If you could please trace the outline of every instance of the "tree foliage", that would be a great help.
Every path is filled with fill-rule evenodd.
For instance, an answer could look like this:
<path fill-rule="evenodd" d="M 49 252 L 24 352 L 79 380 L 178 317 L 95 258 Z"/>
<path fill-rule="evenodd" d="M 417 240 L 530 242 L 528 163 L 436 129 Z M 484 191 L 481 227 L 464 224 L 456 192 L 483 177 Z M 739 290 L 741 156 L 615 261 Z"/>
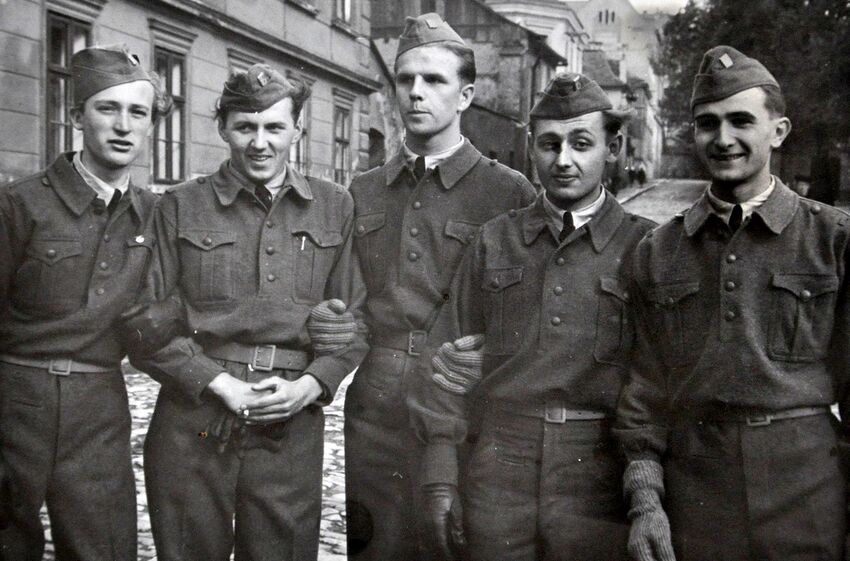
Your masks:
<path fill-rule="evenodd" d="M 704 0 L 698 3 L 690 0 L 688 4 L 665 24 L 658 56 L 652 61 L 656 72 L 665 76 L 668 84 L 661 105 L 662 114 L 672 128 L 682 127 L 692 120 L 689 103 L 692 84 L 704 52 L 715 45 L 729 45 L 762 62 L 775 76 L 783 89 L 793 125 L 792 146 L 804 145 L 825 148 L 838 142 L 847 142 L 850 131 L 850 0 Z"/>

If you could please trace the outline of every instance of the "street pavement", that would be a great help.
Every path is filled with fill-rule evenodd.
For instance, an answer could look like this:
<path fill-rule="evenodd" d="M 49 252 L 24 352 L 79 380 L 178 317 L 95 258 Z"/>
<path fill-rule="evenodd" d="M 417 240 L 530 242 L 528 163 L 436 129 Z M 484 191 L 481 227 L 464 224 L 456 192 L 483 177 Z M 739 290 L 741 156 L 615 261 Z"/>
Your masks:
<path fill-rule="evenodd" d="M 343 403 L 350 376 L 343 383 L 333 403 L 325 408 L 326 419 L 323 479 L 323 499 L 319 561 L 344 561 L 346 549 L 345 538 L 345 501 L 343 425 Z M 143 473 L 143 444 L 160 386 L 144 373 L 129 372 L 125 375 L 132 417 L 132 441 L 133 465 L 136 477 L 140 561 L 156 561 L 156 555 L 150 528 Z M 687 208 L 699 197 L 706 185 L 705 181 L 660 179 L 651 181 L 642 187 L 629 187 L 619 192 L 617 197 L 629 212 L 645 216 L 659 223 L 665 222 L 675 214 Z M 52 543 L 49 539 L 49 521 L 44 510 L 42 518 L 47 530 L 48 542 L 45 560 L 53 561 L 54 557 Z"/>

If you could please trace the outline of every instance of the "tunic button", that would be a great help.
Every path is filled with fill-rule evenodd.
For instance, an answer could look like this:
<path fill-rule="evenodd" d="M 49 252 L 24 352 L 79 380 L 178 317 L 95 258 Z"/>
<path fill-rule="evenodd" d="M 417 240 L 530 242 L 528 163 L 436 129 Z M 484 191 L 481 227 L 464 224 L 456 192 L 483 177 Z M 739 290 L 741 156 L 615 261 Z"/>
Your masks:
<path fill-rule="evenodd" d="M 99 263 L 99 267 L 101 270 L 105 270 L 109 267 L 108 263 L 104 261 Z"/>
<path fill-rule="evenodd" d="M 210 246 L 212 243 L 212 242 L 211 238 L 207 237 L 206 237 L 202 240 L 202 244 L 206 246 Z"/>
<path fill-rule="evenodd" d="M 561 319 L 557 316 L 555 316 L 551 318 L 551 323 L 553 326 L 557 326 L 561 324 Z"/>
<path fill-rule="evenodd" d="M 205 183 L 206 179 L 207 178 L 201 177 L 199 178 L 198 179 L 198 183 L 202 184 Z"/>
<path fill-rule="evenodd" d="M 510 217 L 514 217 L 518 214 L 517 213 L 516 209 L 510 209 L 508 213 Z"/>
<path fill-rule="evenodd" d="M 734 254 L 728 254 L 726 258 L 727 263 L 733 263 L 737 260 L 737 256 Z"/>
<path fill-rule="evenodd" d="M 675 302 L 673 298 L 672 297 L 668 297 L 666 300 L 666 302 L 668 305 L 672 305 Z"/>
<path fill-rule="evenodd" d="M 273 228 L 274 224 L 273 222 L 269 221 L 265 223 L 268 228 Z"/>
<path fill-rule="evenodd" d="M 276 276 L 273 274 L 268 274 L 267 277 L 266 277 L 269 282 L 273 282 L 276 280 Z"/>
<path fill-rule="evenodd" d="M 624 291 L 623 294 L 623 298 L 625 301 L 629 301 L 630 297 L 630 295 L 628 291 Z"/>
<path fill-rule="evenodd" d="M 556 264 L 560 266 L 563 266 L 565 263 L 565 259 L 562 257 L 558 257 L 556 260 Z"/>
<path fill-rule="evenodd" d="M 416 252 L 411 252 L 408 254 L 408 258 L 410 261 L 414 261 L 418 260 L 419 256 Z"/>
<path fill-rule="evenodd" d="M 493 278 L 490 282 L 491 287 L 496 288 L 497 288 L 500 286 L 500 282 L 498 278 Z"/>
<path fill-rule="evenodd" d="M 815 204 L 810 209 L 812 214 L 818 214 L 821 212 L 821 208 L 820 205 Z"/>
<path fill-rule="evenodd" d="M 726 311 L 724 316 L 727 321 L 731 321 L 735 319 L 737 315 L 733 310 L 730 310 Z"/>
<path fill-rule="evenodd" d="M 806 290 L 804 289 L 801 293 L 801 295 L 802 299 L 807 301 L 808 300 L 812 297 L 812 293 L 808 290 Z"/>
<path fill-rule="evenodd" d="M 421 207 L 422 206 L 420 201 L 415 201 L 412 205 L 413 208 L 416 209 L 420 209 Z"/>
<path fill-rule="evenodd" d="M 268 246 L 265 251 L 269 255 L 271 255 L 275 253 L 275 248 L 272 246 Z"/>
<path fill-rule="evenodd" d="M 51 258 L 55 257 L 57 253 L 56 250 L 52 249 L 48 249 L 46 252 L 46 256 L 50 258 Z"/>
<path fill-rule="evenodd" d="M 361 234 L 365 233 L 366 230 L 364 226 L 363 225 L 359 225 L 357 228 L 357 233 Z"/>
<path fill-rule="evenodd" d="M 41 179 L 41 183 L 45 186 L 49 186 L 50 184 L 50 183 L 47 177 L 42 177 Z"/>
<path fill-rule="evenodd" d="M 103 295 L 105 291 L 103 288 L 99 288 L 95 291 L 97 295 Z"/>
<path fill-rule="evenodd" d="M 110 240 L 111 239 L 109 234 L 105 234 L 103 237 L 103 241 L 105 242 L 109 242 Z"/>
<path fill-rule="evenodd" d="M 732 291 L 736 288 L 737 284 L 733 281 L 727 281 L 725 284 L 725 289 L 728 291 Z"/>
<path fill-rule="evenodd" d="M 563 287 L 559 286 L 555 286 L 553 290 L 554 294 L 559 295 L 561 295 L 563 292 Z"/>
<path fill-rule="evenodd" d="M 418 236 L 419 232 L 419 231 L 416 227 L 410 229 L 410 234 L 413 238 L 414 237 Z"/>

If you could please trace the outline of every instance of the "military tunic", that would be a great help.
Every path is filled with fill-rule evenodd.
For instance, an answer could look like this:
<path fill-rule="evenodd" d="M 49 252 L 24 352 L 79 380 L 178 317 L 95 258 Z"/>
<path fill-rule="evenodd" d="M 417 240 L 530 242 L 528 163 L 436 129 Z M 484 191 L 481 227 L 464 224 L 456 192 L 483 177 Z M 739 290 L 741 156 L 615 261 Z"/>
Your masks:
<path fill-rule="evenodd" d="M 660 460 L 665 469 L 666 501 L 677 559 L 841 559 L 846 522 L 845 484 L 838 465 L 837 440 L 843 432 L 827 408 L 838 401 L 842 418 L 848 420 L 848 369 L 850 365 L 850 310 L 846 272 L 850 248 L 850 216 L 800 197 L 777 180 L 775 190 L 736 233 L 730 230 L 704 197 L 688 211 L 651 233 L 637 248 L 634 271 L 638 318 L 635 372 L 625 388 L 618 410 L 618 433 L 629 459 Z"/>
<path fill-rule="evenodd" d="M 480 416 L 480 431 L 466 471 L 460 478 L 465 482 L 463 501 L 470 555 L 475 559 L 625 559 L 626 522 L 621 487 L 622 465 L 608 428 L 626 372 L 633 339 L 631 305 L 623 268 L 635 246 L 652 225 L 650 221 L 626 214 L 614 197 L 608 193 L 597 214 L 560 243 L 550 228 L 542 194 L 533 206 L 503 215 L 485 224 L 453 284 L 450 304 L 444 308 L 434 332 L 449 341 L 473 333 L 485 334 L 483 378 L 466 397 L 452 394 L 433 383 L 420 383 L 411 397 L 411 416 L 418 436 L 427 443 L 424 483 L 457 483 L 455 448 L 468 437 L 470 420 Z M 589 414 L 590 420 L 580 420 L 582 412 Z"/>
<path fill-rule="evenodd" d="M 0 559 L 41 559 L 45 538 L 38 513 L 46 499 L 57 554 L 71 558 L 136 560 L 135 490 L 130 451 L 130 416 L 120 363 L 126 352 L 114 326 L 120 314 L 134 302 L 155 243 L 149 228 L 157 196 L 131 184 L 112 214 L 72 166 L 72 154 L 62 154 L 46 170 L 3 187 L 0 191 L 0 424 L 1 455 L 11 476 L 11 506 L 12 526 L 0 533 Z M 53 361 L 50 366 L 36 367 L 22 364 L 29 361 Z M 86 364 L 87 372 L 76 370 Z"/>
<path fill-rule="evenodd" d="M 355 179 L 350 189 L 355 201 L 355 244 L 368 290 L 365 316 L 370 332 L 370 351 L 349 387 L 345 405 L 347 512 L 349 557 L 359 559 L 418 559 L 414 506 L 411 462 L 415 462 L 415 437 L 410 433 L 405 399 L 409 382 L 418 368 L 430 362 L 427 333 L 448 293 L 448 288 L 464 250 L 474 238 L 481 224 L 501 212 L 528 205 L 533 199 L 534 190 L 521 174 L 484 157 L 467 141 L 451 156 L 417 182 L 400 153 L 386 164 Z"/>
<path fill-rule="evenodd" d="M 217 173 L 175 187 L 164 195 L 154 223 L 161 241 L 150 282 L 159 283 L 154 292 L 163 296 L 177 290 L 185 305 L 190 337 L 177 337 L 153 356 L 140 358 L 139 366 L 163 384 L 145 447 L 145 466 L 153 530 L 159 556 L 165 559 L 227 560 L 234 546 L 233 518 L 236 514 L 236 556 L 247 559 L 313 559 L 317 557 L 324 419 L 321 408 L 313 404 L 284 422 L 252 427 L 219 455 L 214 439 L 199 437 L 208 424 L 226 411 L 221 401 L 203 390 L 223 370 L 242 380 L 257 381 L 274 374 L 290 381 L 309 373 L 324 385 L 326 401 L 332 399 L 341 380 L 356 367 L 366 350 L 365 333 L 361 328 L 351 346 L 341 354 L 311 357 L 307 366 L 264 371 L 241 362 L 209 358 L 208 353 L 228 343 L 263 347 L 276 345 L 276 352 L 310 352 L 310 339 L 305 325 L 311 308 L 324 299 L 343 299 L 358 320 L 365 291 L 352 248 L 353 204 L 349 193 L 336 184 L 303 176 L 289 167 L 284 185 L 268 212 L 254 193 L 253 186 L 232 173 L 226 161 Z"/>

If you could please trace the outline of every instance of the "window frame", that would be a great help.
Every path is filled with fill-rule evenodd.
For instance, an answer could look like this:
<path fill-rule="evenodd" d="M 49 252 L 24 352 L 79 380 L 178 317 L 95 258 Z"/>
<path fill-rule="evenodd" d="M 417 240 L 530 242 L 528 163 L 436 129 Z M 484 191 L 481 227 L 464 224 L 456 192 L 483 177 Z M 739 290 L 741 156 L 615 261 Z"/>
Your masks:
<path fill-rule="evenodd" d="M 351 150 L 352 107 L 342 105 L 335 102 L 333 112 L 333 128 L 332 165 L 334 181 L 342 185 L 346 185 L 350 182 L 352 161 Z M 342 121 L 342 134 L 338 134 L 340 121 Z M 340 162 L 342 166 L 338 166 Z"/>
<path fill-rule="evenodd" d="M 155 126 L 152 137 L 152 179 L 155 184 L 166 185 L 173 185 L 186 180 L 187 158 L 186 110 L 187 106 L 187 56 L 183 53 L 178 52 L 159 45 L 154 45 L 154 69 L 160 77 L 164 90 L 171 95 L 174 108 L 172 114 L 167 117 L 161 118 Z M 173 84 L 173 70 L 175 61 L 180 65 L 180 94 L 175 96 Z M 179 176 L 174 178 L 173 145 L 179 146 Z M 159 176 L 162 153 L 160 153 L 161 142 L 165 142 L 165 176 Z M 179 127 L 179 139 L 173 139 L 173 122 L 174 115 L 179 113 L 180 118 Z M 166 63 L 166 72 L 161 71 L 160 63 L 163 59 Z M 161 140 L 160 135 L 161 127 L 165 127 L 165 135 Z"/>

